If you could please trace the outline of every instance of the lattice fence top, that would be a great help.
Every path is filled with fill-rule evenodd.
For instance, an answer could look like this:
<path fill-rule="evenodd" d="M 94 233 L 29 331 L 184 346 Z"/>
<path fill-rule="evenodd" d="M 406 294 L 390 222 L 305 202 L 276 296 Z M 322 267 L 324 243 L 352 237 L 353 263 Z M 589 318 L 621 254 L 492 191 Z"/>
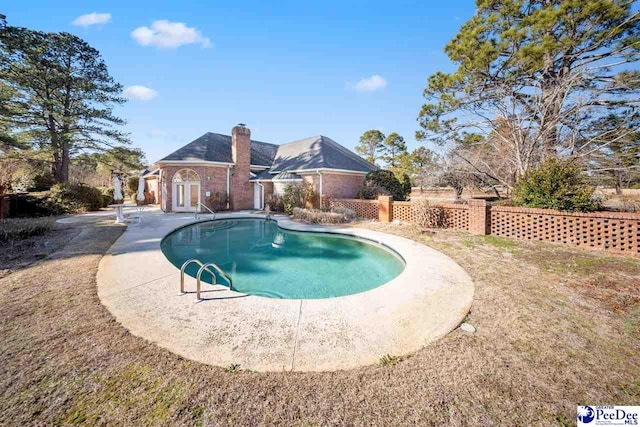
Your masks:
<path fill-rule="evenodd" d="M 525 240 L 534 240 L 558 242 L 576 246 L 584 246 L 640 255 L 640 215 L 631 213 L 605 212 L 582 213 L 576 212 L 562 212 L 545 209 L 536 209 L 505 207 L 491 207 L 491 213 L 490 230 L 491 234 Z"/>
<path fill-rule="evenodd" d="M 346 208 L 355 211 L 357 216 L 361 218 L 372 219 L 377 220 L 379 213 L 379 202 L 376 200 L 348 199 L 333 199 L 329 201 L 330 208 L 339 207 Z"/>
<path fill-rule="evenodd" d="M 430 206 L 431 214 L 431 227 L 440 221 L 436 220 L 436 217 L 442 217 L 443 227 L 461 230 L 469 230 L 469 219 L 468 206 L 463 204 L 443 203 Z M 393 220 L 397 220 L 402 222 L 417 223 L 417 216 L 415 210 L 415 205 L 411 202 L 393 202 L 392 211 L 392 216 Z"/>
<path fill-rule="evenodd" d="M 558 242 L 576 246 L 593 247 L 640 256 L 640 214 L 623 212 L 562 212 L 553 210 L 503 206 L 481 206 L 451 203 L 439 203 L 430 206 L 429 223 L 438 224 L 447 228 L 476 232 L 479 223 L 480 234 L 485 233 L 519 239 Z M 344 207 L 354 210 L 359 217 L 378 220 L 380 207 L 380 202 L 376 200 L 344 199 L 330 200 L 330 207 Z M 392 202 L 390 219 L 410 223 L 417 223 L 415 205 L 411 202 Z"/>

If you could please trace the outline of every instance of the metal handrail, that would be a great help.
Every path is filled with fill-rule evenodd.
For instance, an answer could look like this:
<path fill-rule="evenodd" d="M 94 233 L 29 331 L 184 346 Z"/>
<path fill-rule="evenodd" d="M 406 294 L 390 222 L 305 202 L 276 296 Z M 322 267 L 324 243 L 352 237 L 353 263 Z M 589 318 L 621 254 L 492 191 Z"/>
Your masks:
<path fill-rule="evenodd" d="M 203 207 L 213 215 L 213 219 L 215 219 L 216 213 L 208 207 L 202 203 L 200 202 L 198 202 L 198 208 Z M 195 216 L 195 220 L 199 219 L 199 213 L 201 213 L 200 211 L 196 211 Z"/>
<path fill-rule="evenodd" d="M 184 288 L 184 277 L 186 268 L 192 263 L 196 263 L 197 264 L 201 267 L 204 265 L 200 260 L 196 259 L 190 259 L 186 261 L 182 264 L 181 270 L 180 291 L 181 295 L 185 293 Z M 211 270 L 207 269 L 207 270 L 214 278 L 214 282 L 215 280 L 215 275 Z"/>
<path fill-rule="evenodd" d="M 229 285 L 229 290 L 233 290 L 233 286 L 231 277 L 215 263 L 210 262 L 202 265 L 197 274 L 196 299 L 198 301 L 200 301 L 201 277 L 202 273 L 206 270 L 210 273 L 207 267 L 213 267 L 217 271 L 228 281 Z M 216 281 L 215 275 L 211 274 L 213 275 L 212 284 L 215 285 Z"/>

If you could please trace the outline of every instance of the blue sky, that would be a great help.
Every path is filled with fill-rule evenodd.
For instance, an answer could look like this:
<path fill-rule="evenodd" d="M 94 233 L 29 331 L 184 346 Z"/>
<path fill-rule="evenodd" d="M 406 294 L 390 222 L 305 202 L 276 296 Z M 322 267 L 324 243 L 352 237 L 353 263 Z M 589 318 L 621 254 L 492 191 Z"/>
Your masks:
<path fill-rule="evenodd" d="M 100 1 L 52 2 L 30 0 L 5 3 L 0 11 L 7 15 L 8 24 L 46 31 L 66 31 L 80 36 L 101 52 L 113 77 L 126 87 L 144 86 L 128 90 L 134 98 L 115 112 L 128 121 L 125 128 L 131 135 L 133 145 L 144 149 L 149 161 L 155 161 L 208 131 L 229 134 L 235 123 L 246 123 L 252 130 L 252 138 L 273 143 L 283 143 L 319 134 L 326 135 L 352 149 L 364 131 L 375 128 L 387 133 L 395 131 L 404 136 L 411 150 L 421 144 L 414 139 L 426 78 L 435 71 L 451 71 L 452 66 L 442 49 L 474 11 L 474 2 L 470 0 L 442 2 L 373 2 L 369 1 L 305 2 Z"/>

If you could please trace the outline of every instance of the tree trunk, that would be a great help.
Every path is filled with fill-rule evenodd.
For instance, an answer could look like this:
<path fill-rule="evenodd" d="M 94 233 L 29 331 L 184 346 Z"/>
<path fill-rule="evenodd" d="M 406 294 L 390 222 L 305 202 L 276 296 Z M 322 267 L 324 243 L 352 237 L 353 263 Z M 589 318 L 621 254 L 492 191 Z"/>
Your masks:
<path fill-rule="evenodd" d="M 616 173 L 615 180 L 615 187 L 616 195 L 620 195 L 619 196 L 623 195 L 622 186 L 622 180 L 620 174 Z"/>
<path fill-rule="evenodd" d="M 61 168 L 60 173 L 60 182 L 65 183 L 69 181 L 69 161 L 70 163 L 69 144 L 65 140 L 62 144 Z"/>
<path fill-rule="evenodd" d="M 461 200 L 464 188 L 465 187 L 457 185 L 455 186 L 454 187 L 455 195 L 455 199 L 456 201 L 460 201 Z"/>

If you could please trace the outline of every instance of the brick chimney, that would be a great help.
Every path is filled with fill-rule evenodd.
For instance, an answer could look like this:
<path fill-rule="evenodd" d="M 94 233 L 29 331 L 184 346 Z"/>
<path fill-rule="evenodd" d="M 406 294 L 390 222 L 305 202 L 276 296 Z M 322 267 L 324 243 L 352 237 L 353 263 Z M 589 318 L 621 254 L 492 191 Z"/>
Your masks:
<path fill-rule="evenodd" d="M 243 124 L 239 124 L 232 129 L 232 160 L 234 164 L 231 180 L 231 197 L 232 209 L 249 209 L 253 208 L 253 184 L 249 182 L 250 166 L 250 143 L 251 131 Z"/>

